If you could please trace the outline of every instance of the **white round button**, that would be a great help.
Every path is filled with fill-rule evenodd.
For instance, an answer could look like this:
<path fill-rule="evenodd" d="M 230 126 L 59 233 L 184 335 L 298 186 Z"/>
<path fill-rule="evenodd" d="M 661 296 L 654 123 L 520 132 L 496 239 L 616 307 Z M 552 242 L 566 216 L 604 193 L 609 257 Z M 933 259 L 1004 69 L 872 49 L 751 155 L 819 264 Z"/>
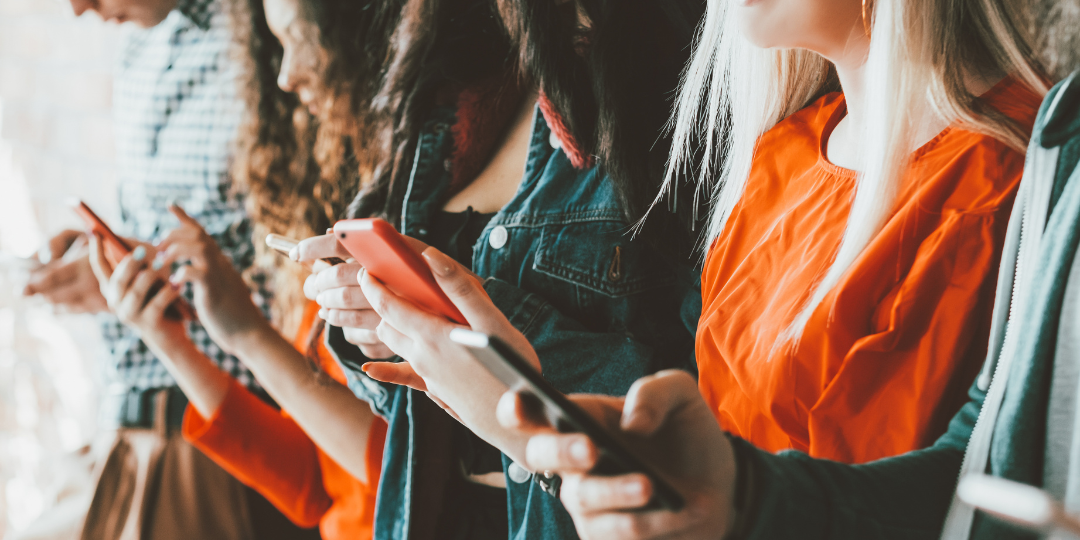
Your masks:
<path fill-rule="evenodd" d="M 499 249 L 506 245 L 508 238 L 508 232 L 506 228 L 500 225 L 493 228 L 489 236 L 489 245 L 494 249 Z"/>
<path fill-rule="evenodd" d="M 513 482 L 518 483 L 523 483 L 529 480 L 531 476 L 529 472 L 515 462 L 512 462 L 508 468 L 508 475 Z"/>
<path fill-rule="evenodd" d="M 562 142 L 554 132 L 551 132 L 549 136 L 549 144 L 553 149 L 558 150 L 562 147 Z"/>

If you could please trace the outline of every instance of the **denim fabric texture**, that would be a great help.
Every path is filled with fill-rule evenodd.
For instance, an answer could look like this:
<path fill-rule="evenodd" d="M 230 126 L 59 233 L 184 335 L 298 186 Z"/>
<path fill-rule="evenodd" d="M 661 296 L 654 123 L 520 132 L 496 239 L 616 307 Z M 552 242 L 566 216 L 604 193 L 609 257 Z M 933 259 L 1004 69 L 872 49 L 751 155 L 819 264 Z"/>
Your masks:
<path fill-rule="evenodd" d="M 700 309 L 700 278 L 695 259 L 676 260 L 640 241 L 630 241 L 630 226 L 618 204 L 614 189 L 597 168 L 575 169 L 558 144 L 552 144 L 551 130 L 537 108 L 523 181 L 514 198 L 491 219 L 475 246 L 471 269 L 486 279 L 484 287 L 495 304 L 535 347 L 548 380 L 562 392 L 624 395 L 636 379 L 661 369 L 678 368 L 697 373 L 693 353 L 695 328 Z M 389 423 L 375 524 L 377 539 L 440 538 L 440 532 L 431 528 L 441 507 L 428 505 L 432 498 L 454 497 L 450 489 L 433 494 L 421 487 L 430 476 L 453 475 L 457 463 L 439 443 L 423 420 L 432 414 L 446 415 L 421 393 L 371 380 L 359 368 L 366 360 L 357 348 L 345 342 L 340 328 L 329 328 L 327 342 L 344 369 L 352 392 L 369 402 Z M 412 169 L 404 196 L 400 231 L 422 240 L 429 236 L 428 225 L 445 202 L 454 145 L 451 129 L 456 110 L 446 107 L 436 111 L 419 136 Z M 507 475 L 510 538 L 577 538 L 573 525 L 562 504 L 530 480 L 519 483 Z M 504 471 L 512 463 L 504 457 Z"/>

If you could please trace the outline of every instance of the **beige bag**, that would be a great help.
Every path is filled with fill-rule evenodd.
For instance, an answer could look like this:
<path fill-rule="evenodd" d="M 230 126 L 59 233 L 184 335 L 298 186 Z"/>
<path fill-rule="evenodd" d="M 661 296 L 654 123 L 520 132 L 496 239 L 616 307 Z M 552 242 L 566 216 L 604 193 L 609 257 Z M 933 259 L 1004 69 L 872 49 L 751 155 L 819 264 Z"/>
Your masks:
<path fill-rule="evenodd" d="M 81 536 L 82 540 L 186 540 L 197 539 L 250 540 L 254 538 L 245 487 L 183 439 L 179 431 L 169 432 L 165 419 L 167 392 L 163 391 L 154 396 L 154 429 L 119 429 L 111 449 L 99 470 L 95 491 Z"/>

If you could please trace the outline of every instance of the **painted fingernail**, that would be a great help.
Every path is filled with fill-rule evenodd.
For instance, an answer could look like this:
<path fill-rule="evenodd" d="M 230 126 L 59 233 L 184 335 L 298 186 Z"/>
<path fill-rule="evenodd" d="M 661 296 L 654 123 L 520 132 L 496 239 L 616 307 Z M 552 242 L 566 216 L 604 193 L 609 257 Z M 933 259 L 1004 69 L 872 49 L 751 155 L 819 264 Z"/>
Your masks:
<path fill-rule="evenodd" d="M 180 279 L 178 275 L 174 274 L 170 276 L 168 280 L 171 285 L 178 286 L 180 283 Z"/>
<path fill-rule="evenodd" d="M 158 252 L 155 257 L 153 261 L 151 266 L 153 270 L 158 271 L 156 270 L 160 270 L 164 267 L 165 261 L 165 257 L 163 252 Z"/>
<path fill-rule="evenodd" d="M 425 250 L 422 254 L 428 261 L 433 273 L 442 276 L 450 275 L 451 270 L 451 264 L 449 259 L 446 255 L 435 249 L 431 248 Z"/>
<path fill-rule="evenodd" d="M 135 261 L 142 261 L 145 257 L 147 253 L 145 247 L 140 245 L 135 248 L 132 253 L 132 256 Z"/>
<path fill-rule="evenodd" d="M 321 308 L 318 313 L 319 317 L 325 320 L 328 316 L 329 312 L 327 308 Z"/>
<path fill-rule="evenodd" d="M 293 247 L 289 252 L 289 258 L 294 261 L 298 261 L 299 259 L 299 248 L 297 247 Z"/>
<path fill-rule="evenodd" d="M 591 456 L 591 450 L 588 444 L 584 441 L 577 441 L 570 446 L 570 456 L 576 461 L 582 463 L 587 462 Z"/>

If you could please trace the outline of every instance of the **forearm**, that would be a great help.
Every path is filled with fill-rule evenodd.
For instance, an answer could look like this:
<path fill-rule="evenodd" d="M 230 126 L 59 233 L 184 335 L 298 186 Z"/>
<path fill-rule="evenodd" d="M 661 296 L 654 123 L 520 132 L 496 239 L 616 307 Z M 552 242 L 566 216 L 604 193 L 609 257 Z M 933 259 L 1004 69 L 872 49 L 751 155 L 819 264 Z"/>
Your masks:
<path fill-rule="evenodd" d="M 211 417 L 215 415 L 228 394 L 230 383 L 230 376 L 221 370 L 186 337 L 165 343 L 149 339 L 143 340 L 154 354 L 169 371 L 193 407 L 204 417 Z"/>
<path fill-rule="evenodd" d="M 366 402 L 357 399 L 346 387 L 319 373 L 303 355 L 278 333 L 268 325 L 259 330 L 240 337 L 232 349 L 280 406 L 287 411 L 321 449 L 352 475 L 363 482 L 368 482 L 366 456 L 367 439 L 374 416 Z"/>
<path fill-rule="evenodd" d="M 844 540 L 855 537 L 866 540 L 937 539 L 958 477 L 963 451 L 948 447 L 933 447 L 899 456 L 857 466 L 815 459 L 792 452 L 775 455 L 751 448 L 746 453 L 752 462 L 757 500 L 751 507 L 746 539 Z M 736 444 L 749 445 L 742 440 Z"/>

